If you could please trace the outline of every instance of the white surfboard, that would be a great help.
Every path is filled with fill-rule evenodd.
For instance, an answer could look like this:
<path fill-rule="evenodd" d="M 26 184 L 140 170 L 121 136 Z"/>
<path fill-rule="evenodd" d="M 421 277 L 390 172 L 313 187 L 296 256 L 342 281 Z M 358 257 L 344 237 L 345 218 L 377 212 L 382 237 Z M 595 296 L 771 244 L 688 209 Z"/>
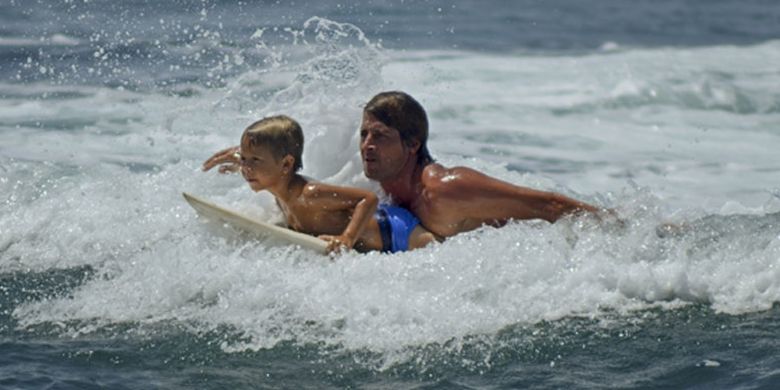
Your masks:
<path fill-rule="evenodd" d="M 270 238 L 274 241 L 286 244 L 298 245 L 304 248 L 323 254 L 327 253 L 327 243 L 324 241 L 312 236 L 293 231 L 289 229 L 271 224 L 222 206 L 217 205 L 211 202 L 184 192 L 182 194 L 186 201 L 202 216 L 212 220 L 222 221 L 239 228 L 250 233 Z"/>

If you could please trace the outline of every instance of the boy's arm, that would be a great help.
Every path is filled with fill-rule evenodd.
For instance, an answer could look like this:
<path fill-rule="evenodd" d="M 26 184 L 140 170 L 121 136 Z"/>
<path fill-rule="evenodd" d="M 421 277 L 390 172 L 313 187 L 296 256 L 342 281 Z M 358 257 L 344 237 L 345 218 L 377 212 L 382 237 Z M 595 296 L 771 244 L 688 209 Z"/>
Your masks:
<path fill-rule="evenodd" d="M 338 236 L 323 235 L 319 237 L 329 241 L 329 251 L 333 251 L 342 246 L 352 248 L 365 229 L 376 210 L 378 199 L 374 193 L 366 190 L 350 187 L 343 187 L 320 183 L 309 183 L 304 190 L 304 195 L 314 206 L 323 210 L 334 211 L 343 210 L 354 208 L 351 218 L 343 232 Z"/>
<path fill-rule="evenodd" d="M 220 165 L 219 172 L 221 173 L 236 172 L 238 169 L 238 165 L 240 161 L 240 158 L 238 154 L 239 150 L 239 146 L 234 146 L 222 150 L 216 153 L 202 164 L 202 171 L 207 171 L 215 166 Z"/>

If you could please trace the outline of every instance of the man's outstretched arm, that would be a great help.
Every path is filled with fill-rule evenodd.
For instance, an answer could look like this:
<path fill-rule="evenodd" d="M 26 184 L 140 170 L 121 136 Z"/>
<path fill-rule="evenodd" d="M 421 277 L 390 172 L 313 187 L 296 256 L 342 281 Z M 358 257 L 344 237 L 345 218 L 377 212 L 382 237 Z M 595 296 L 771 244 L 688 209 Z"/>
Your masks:
<path fill-rule="evenodd" d="M 583 202 L 552 192 L 540 191 L 515 185 L 489 176 L 472 169 L 463 167 L 445 169 L 444 174 L 437 178 L 439 195 L 454 202 L 457 207 L 470 218 L 481 220 L 485 223 L 504 223 L 510 219 L 524 220 L 529 219 L 543 219 L 553 223 L 563 216 L 580 212 L 599 212 L 598 208 Z"/>

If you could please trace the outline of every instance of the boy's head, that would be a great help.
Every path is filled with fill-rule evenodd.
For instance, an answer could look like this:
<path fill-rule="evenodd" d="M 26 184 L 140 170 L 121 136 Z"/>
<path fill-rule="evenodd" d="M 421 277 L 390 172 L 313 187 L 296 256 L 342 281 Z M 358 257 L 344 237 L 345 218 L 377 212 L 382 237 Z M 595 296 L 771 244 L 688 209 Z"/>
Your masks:
<path fill-rule="evenodd" d="M 264 118 L 252 124 L 246 128 L 242 136 L 241 141 L 241 145 L 248 145 L 253 147 L 260 146 L 268 147 L 274 158 L 278 161 L 288 155 L 294 158 L 293 172 L 299 171 L 302 167 L 302 156 L 304 139 L 301 127 L 296 121 L 285 115 L 279 115 Z"/>

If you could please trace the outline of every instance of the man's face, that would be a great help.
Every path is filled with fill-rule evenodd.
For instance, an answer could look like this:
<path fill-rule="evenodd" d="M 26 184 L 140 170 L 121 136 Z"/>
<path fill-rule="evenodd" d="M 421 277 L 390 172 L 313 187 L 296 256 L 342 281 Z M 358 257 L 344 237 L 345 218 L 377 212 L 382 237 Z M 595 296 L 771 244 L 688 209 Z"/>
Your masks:
<path fill-rule="evenodd" d="M 400 136 L 398 130 L 388 126 L 378 120 L 371 114 L 364 112 L 360 132 L 360 148 L 364 172 L 367 178 L 381 182 L 395 179 L 410 157 L 410 149 L 405 145 Z"/>

